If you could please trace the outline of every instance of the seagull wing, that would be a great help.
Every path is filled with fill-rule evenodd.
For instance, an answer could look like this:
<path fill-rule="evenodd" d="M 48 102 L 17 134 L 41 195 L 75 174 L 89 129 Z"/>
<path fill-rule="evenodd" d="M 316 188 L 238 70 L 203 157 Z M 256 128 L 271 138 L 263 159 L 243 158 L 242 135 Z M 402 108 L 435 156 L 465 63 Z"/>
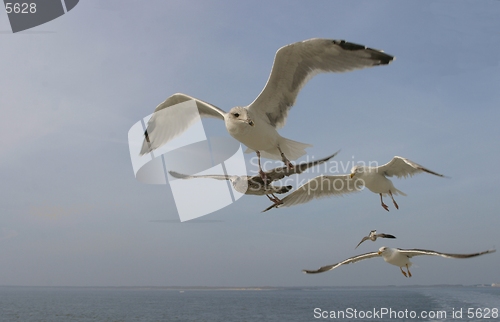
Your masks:
<path fill-rule="evenodd" d="M 157 106 L 152 116 L 148 122 L 144 140 L 140 155 L 148 153 L 158 148 L 184 132 L 200 117 L 213 117 L 223 120 L 226 113 L 222 110 L 215 106 L 184 94 L 177 93 L 169 97 L 162 103 Z M 177 105 L 191 100 L 195 101 L 198 110 L 187 109 L 182 105 Z"/>
<path fill-rule="evenodd" d="M 363 237 L 363 238 L 358 244 L 355 248 L 356 249 L 360 244 L 369 239 L 369 238 L 370 237 L 367 236 Z"/>
<path fill-rule="evenodd" d="M 282 199 L 281 198 L 282 203 L 278 205 L 273 205 L 265 209 L 263 212 L 267 211 L 275 207 L 287 207 L 308 202 L 314 199 L 316 199 L 333 196 L 338 196 L 360 191 L 365 187 L 361 181 L 351 179 L 349 175 L 325 176 L 321 175 L 310 180 Z"/>
<path fill-rule="evenodd" d="M 448 258 L 469 258 L 495 252 L 496 251 L 495 249 L 483 251 L 482 252 L 467 254 L 459 254 L 443 253 L 431 250 L 415 249 L 397 249 L 399 252 L 410 257 L 422 255 L 427 255 L 440 256 Z"/>
<path fill-rule="evenodd" d="M 369 252 L 371 253 L 367 253 L 351 257 L 341 262 L 334 264 L 326 266 L 321 267 L 317 270 L 303 270 L 303 272 L 307 274 L 311 274 L 320 273 L 335 269 L 336 268 L 342 265 L 344 265 L 358 262 L 359 261 L 367 259 L 382 256 L 375 252 Z"/>
<path fill-rule="evenodd" d="M 288 112 L 293 105 L 300 90 L 313 76 L 323 72 L 342 72 L 369 67 L 389 64 L 394 58 L 378 50 L 340 40 L 320 39 L 315 38 L 295 43 L 282 47 L 277 51 L 269 79 L 259 96 L 247 107 L 253 114 L 260 113 L 263 117 L 267 117 L 271 125 L 280 128 L 284 126 Z"/>
<path fill-rule="evenodd" d="M 184 179 L 203 178 L 209 178 L 219 180 L 231 180 L 233 176 L 225 175 L 187 175 L 183 174 L 173 171 L 169 171 L 169 174 L 175 178 Z"/>
<path fill-rule="evenodd" d="M 339 152 L 338 150 L 337 152 L 329 156 L 322 159 L 306 163 L 297 164 L 292 167 L 291 168 L 287 166 L 281 167 L 276 168 L 266 172 L 266 177 L 272 181 L 280 180 L 287 176 L 295 174 L 300 174 L 310 168 L 314 166 L 319 165 L 329 160 L 337 155 Z"/>
<path fill-rule="evenodd" d="M 390 177 L 395 176 L 399 178 L 403 177 L 405 178 L 422 172 L 426 172 L 437 176 L 444 177 L 444 175 L 434 172 L 408 159 L 399 156 L 395 156 L 391 161 L 386 164 L 376 168 L 378 172 Z"/>
<path fill-rule="evenodd" d="M 382 234 L 377 234 L 376 237 L 379 238 L 377 237 L 384 238 L 391 238 L 395 239 L 396 237 L 392 235 L 388 234 L 380 233 Z"/>

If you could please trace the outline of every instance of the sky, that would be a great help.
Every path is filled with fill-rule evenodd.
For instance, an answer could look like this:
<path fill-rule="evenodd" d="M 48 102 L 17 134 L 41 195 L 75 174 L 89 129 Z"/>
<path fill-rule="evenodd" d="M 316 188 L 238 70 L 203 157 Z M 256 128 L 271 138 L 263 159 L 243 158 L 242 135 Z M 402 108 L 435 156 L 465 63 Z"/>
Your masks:
<path fill-rule="evenodd" d="M 351 256 L 377 250 L 382 246 L 429 249 L 452 253 L 470 253 L 500 247 L 499 173 L 496 169 L 499 160 L 500 42 L 500 4 L 496 1 L 253 1 L 248 3 L 216 1 L 109 1 L 85 0 L 60 18 L 23 32 L 12 34 L 6 12 L 0 12 L 0 107 L 3 116 L 0 120 L 0 285 L 53 286 L 358 286 L 500 283 L 500 253 L 463 260 L 424 256 L 413 258 L 412 278 L 405 278 L 396 266 L 388 265 L 379 257 L 316 275 L 305 275 L 300 271 L 335 263 Z M 422 173 L 410 179 L 392 179 L 396 187 L 409 196 L 397 196 L 399 211 L 386 199 L 390 213 L 380 206 L 379 196 L 368 191 L 342 197 L 317 200 L 303 205 L 260 212 L 271 204 L 266 197 L 245 196 L 224 208 L 193 221 L 180 223 L 171 186 L 144 184 L 135 179 L 128 146 L 128 131 L 134 124 L 153 112 L 156 106 L 175 92 L 185 93 L 225 109 L 250 104 L 266 83 L 276 50 L 284 45 L 315 37 L 341 39 L 379 49 L 397 57 L 390 65 L 340 74 L 319 74 L 303 87 L 280 135 L 314 145 L 307 149 L 309 157 L 320 158 L 342 150 L 332 161 L 345 166 L 347 173 L 356 161 L 387 163 L 394 155 L 405 157 L 449 177 L 445 179 Z M 372 229 L 395 235 L 398 239 L 369 241 L 354 249 L 358 242 Z M 202 123 L 209 134 L 231 139 L 218 119 Z M 293 179 L 301 182 L 317 175 L 317 171 Z M 200 203 L 198 196 L 192 195 L 193 203 Z M 246 156 L 248 166 L 253 155 Z"/>

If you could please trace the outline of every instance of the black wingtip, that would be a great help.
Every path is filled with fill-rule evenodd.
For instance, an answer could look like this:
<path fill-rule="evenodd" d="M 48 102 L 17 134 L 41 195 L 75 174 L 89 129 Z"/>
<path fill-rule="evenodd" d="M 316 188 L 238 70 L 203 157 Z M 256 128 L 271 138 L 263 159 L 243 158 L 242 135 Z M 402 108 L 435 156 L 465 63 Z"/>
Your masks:
<path fill-rule="evenodd" d="M 325 158 L 324 161 L 328 161 L 332 158 L 333 158 L 339 154 L 341 150 L 340 148 L 339 150 L 334 153 L 331 155 Z"/>
<path fill-rule="evenodd" d="M 366 46 L 348 42 L 344 40 L 333 40 L 332 42 L 337 45 L 338 45 L 343 49 L 352 51 L 359 50 L 364 50 L 368 48 Z"/>
<path fill-rule="evenodd" d="M 373 49 L 369 48 L 370 49 L 372 50 L 372 53 L 371 58 L 374 59 L 378 60 L 378 63 L 375 65 L 387 65 L 391 63 L 395 58 L 395 57 L 384 53 L 384 52 Z"/>
<path fill-rule="evenodd" d="M 370 58 L 376 61 L 375 65 L 386 65 L 392 62 L 395 58 L 395 57 L 387 54 L 380 50 L 375 49 L 367 47 L 363 45 L 347 42 L 344 40 L 333 40 L 333 43 L 341 47 L 342 49 L 352 51 L 363 50 L 371 52 Z"/>
<path fill-rule="evenodd" d="M 147 129 L 144 133 L 145 140 L 143 144 L 143 146 L 139 154 L 139 156 L 142 156 L 152 151 L 151 146 L 150 140 Z"/>

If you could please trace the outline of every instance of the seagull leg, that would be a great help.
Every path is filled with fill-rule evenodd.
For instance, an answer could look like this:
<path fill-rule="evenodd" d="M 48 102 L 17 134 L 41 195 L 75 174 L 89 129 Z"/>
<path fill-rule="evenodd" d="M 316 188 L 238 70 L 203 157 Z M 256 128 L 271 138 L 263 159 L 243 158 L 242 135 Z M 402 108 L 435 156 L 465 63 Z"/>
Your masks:
<path fill-rule="evenodd" d="M 399 209 L 399 207 L 395 200 L 394 200 L 392 192 L 389 190 L 389 193 L 396 208 L 397 209 Z"/>
<path fill-rule="evenodd" d="M 409 270 L 408 264 L 406 264 L 406 266 L 408 273 L 409 277 L 412 277 L 412 275 L 410 271 Z"/>
<path fill-rule="evenodd" d="M 380 193 L 380 198 L 382 207 L 387 211 L 389 211 L 388 207 L 383 201 L 382 197 L 382 193 Z"/>
<path fill-rule="evenodd" d="M 284 203 L 277 197 L 276 197 L 272 192 L 270 197 L 267 193 L 266 195 L 271 201 L 275 203 L 275 205 L 279 205 Z"/>
<path fill-rule="evenodd" d="M 278 145 L 278 149 L 281 155 L 283 163 L 290 168 L 293 168 L 293 165 L 286 157 L 279 146 Z"/>
<path fill-rule="evenodd" d="M 282 200 L 273 193 L 271 195 L 273 196 L 278 203 L 279 204 L 283 204 Z"/>
<path fill-rule="evenodd" d="M 400 267 L 400 269 L 402 273 L 405 277 L 408 277 L 406 272 L 402 270 L 402 267 Z"/>
<path fill-rule="evenodd" d="M 260 151 L 256 151 L 256 153 L 258 157 L 258 159 L 259 173 L 263 181 L 265 186 L 267 186 L 267 176 L 263 170 L 262 169 L 261 164 L 261 160 Z"/>

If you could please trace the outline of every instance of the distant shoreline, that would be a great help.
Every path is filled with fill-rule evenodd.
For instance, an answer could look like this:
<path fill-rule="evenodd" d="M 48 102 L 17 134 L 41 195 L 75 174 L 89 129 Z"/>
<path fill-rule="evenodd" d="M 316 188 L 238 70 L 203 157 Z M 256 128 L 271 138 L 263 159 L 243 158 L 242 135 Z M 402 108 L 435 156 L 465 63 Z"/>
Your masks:
<path fill-rule="evenodd" d="M 139 290 L 178 291 L 262 291 L 285 290 L 300 290 L 304 291 L 311 290 L 358 289 L 396 288 L 415 288 L 438 287 L 500 287 L 500 283 L 493 283 L 491 284 L 476 284 L 472 285 L 452 284 L 417 285 L 404 285 L 398 286 L 394 285 L 376 286 L 294 286 L 286 287 L 264 286 L 247 287 L 243 286 L 228 287 L 206 286 L 33 286 L 11 285 L 0 285 L 0 288 L 17 288 L 54 289 L 81 289 L 104 290 Z"/>

